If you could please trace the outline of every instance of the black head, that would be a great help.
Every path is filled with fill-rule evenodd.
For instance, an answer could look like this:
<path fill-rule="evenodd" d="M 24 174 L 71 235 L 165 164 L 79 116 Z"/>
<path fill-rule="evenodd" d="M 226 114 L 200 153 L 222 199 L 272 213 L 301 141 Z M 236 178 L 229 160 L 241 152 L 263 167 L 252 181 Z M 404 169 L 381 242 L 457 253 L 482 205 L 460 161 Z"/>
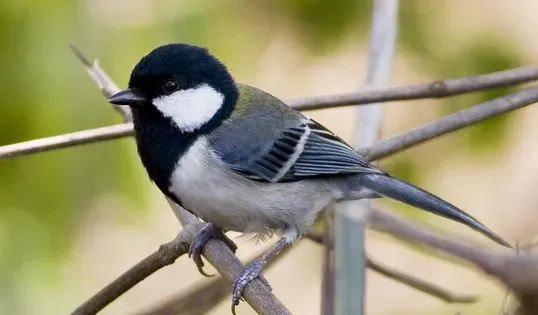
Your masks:
<path fill-rule="evenodd" d="M 197 128 L 200 123 L 207 123 L 208 119 L 200 121 L 208 117 L 192 117 L 198 115 L 206 115 L 211 111 L 212 115 L 223 114 L 222 111 L 230 111 L 235 103 L 238 93 L 234 80 L 223 63 L 210 54 L 207 49 L 185 44 L 169 44 L 157 48 L 141 59 L 132 71 L 129 83 L 129 89 L 119 92 L 110 98 L 108 102 L 119 105 L 129 105 L 134 111 L 135 108 L 152 107 L 160 111 L 163 115 L 181 123 L 183 119 L 188 123 L 197 119 Z M 220 111 L 215 109 L 217 100 L 221 96 Z M 207 106 L 212 108 L 203 108 Z"/>
<path fill-rule="evenodd" d="M 205 48 L 183 44 L 168 44 L 155 49 L 146 56 L 142 58 L 132 71 L 129 83 L 129 88 L 139 90 L 146 98 L 150 100 L 156 97 L 167 95 L 181 89 L 183 90 L 193 88 L 205 83 L 224 94 L 230 89 L 235 90 L 235 85 L 233 79 L 224 65 L 217 59 Z"/>

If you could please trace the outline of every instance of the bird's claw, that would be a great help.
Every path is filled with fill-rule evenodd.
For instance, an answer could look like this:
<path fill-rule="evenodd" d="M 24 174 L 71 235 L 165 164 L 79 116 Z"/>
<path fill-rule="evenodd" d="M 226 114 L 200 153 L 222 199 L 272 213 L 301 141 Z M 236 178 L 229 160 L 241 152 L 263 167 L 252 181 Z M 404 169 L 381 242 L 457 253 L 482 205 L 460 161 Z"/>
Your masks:
<path fill-rule="evenodd" d="M 211 224 L 206 224 L 197 234 L 194 238 L 189 248 L 188 253 L 189 259 L 191 256 L 196 265 L 198 270 L 203 276 L 210 277 L 215 276 L 206 273 L 203 269 L 204 265 L 201 256 L 203 249 L 205 245 L 210 239 L 215 238 L 222 240 L 235 254 L 237 247 L 235 243 L 225 235 L 223 231 L 219 228 Z"/>
<path fill-rule="evenodd" d="M 243 271 L 239 277 L 235 280 L 233 284 L 232 295 L 232 304 L 231 311 L 232 309 L 232 314 L 236 315 L 235 308 L 239 303 L 240 300 L 243 300 L 242 294 L 247 284 L 251 281 L 258 277 L 272 292 L 272 289 L 268 281 L 260 274 L 266 262 L 262 260 L 256 260 L 248 267 Z"/>

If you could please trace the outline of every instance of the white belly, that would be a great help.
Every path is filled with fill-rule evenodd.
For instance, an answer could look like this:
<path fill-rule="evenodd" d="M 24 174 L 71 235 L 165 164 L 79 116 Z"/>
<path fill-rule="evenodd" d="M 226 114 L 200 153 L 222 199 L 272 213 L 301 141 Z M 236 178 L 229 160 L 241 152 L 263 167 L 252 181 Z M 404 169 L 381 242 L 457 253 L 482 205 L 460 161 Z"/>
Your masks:
<path fill-rule="evenodd" d="M 323 182 L 315 181 L 305 181 L 289 183 L 267 183 L 250 180 L 228 169 L 222 162 L 208 147 L 208 143 L 206 137 L 201 137 L 192 146 L 183 157 L 172 175 L 170 188 L 180 199 L 183 205 L 205 221 L 210 222 L 222 228 L 239 232 L 254 233 L 266 233 L 273 230 L 278 230 L 291 225 L 302 231 L 312 224 L 317 214 L 333 200 L 331 186 Z"/>

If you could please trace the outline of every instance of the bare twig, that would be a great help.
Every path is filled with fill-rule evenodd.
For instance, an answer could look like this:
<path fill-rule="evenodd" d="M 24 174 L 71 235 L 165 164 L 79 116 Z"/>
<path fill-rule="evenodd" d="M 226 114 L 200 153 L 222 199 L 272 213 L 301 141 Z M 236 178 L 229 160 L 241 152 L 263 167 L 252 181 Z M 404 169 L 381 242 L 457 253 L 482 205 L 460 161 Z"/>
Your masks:
<path fill-rule="evenodd" d="M 23 156 L 60 149 L 91 143 L 100 142 L 115 139 L 123 138 L 134 134 L 132 123 L 124 123 L 101 128 L 91 129 L 44 138 L 17 143 L 0 147 L 0 160 Z"/>
<path fill-rule="evenodd" d="M 72 51 L 86 68 L 88 73 L 97 85 L 105 97 L 109 97 L 116 93 L 120 90 L 116 84 L 112 80 L 101 68 L 97 59 L 92 62 L 74 45 L 69 45 L 69 47 Z M 132 122 L 132 115 L 129 108 L 125 106 L 121 106 L 113 105 L 113 108 L 121 115 L 125 122 Z"/>
<path fill-rule="evenodd" d="M 194 288 L 190 288 L 188 292 L 182 292 L 164 302 L 159 303 L 158 305 L 147 310 L 136 314 L 139 315 L 204 315 L 231 294 L 231 287 L 227 279 L 221 277 L 216 279 L 208 281 Z M 284 250 L 273 260 L 268 263 L 266 267 L 268 269 L 273 266 L 290 252 L 292 248 L 290 247 Z M 246 264 L 248 265 L 261 256 L 261 254 L 249 260 Z"/>
<path fill-rule="evenodd" d="M 77 132 L 51 137 L 23 142 L 16 144 L 0 147 L 0 160 L 25 155 L 43 152 L 78 145 L 115 139 L 134 135 L 132 123 L 128 123 Z M 68 45 L 72 51 L 86 68 L 87 71 L 105 97 L 109 97 L 119 91 L 118 87 L 104 71 L 100 67 L 97 60 L 91 62 L 75 45 Z M 121 106 L 113 105 L 113 107 L 122 117 L 125 122 L 132 122 L 132 116 L 129 108 L 125 106 Z"/>
<path fill-rule="evenodd" d="M 222 241 L 214 239 L 208 242 L 204 247 L 203 251 L 203 255 L 215 268 L 224 278 L 231 282 L 238 278 L 245 267 L 241 262 Z M 247 285 L 243 293 L 244 300 L 250 304 L 255 311 L 259 314 L 291 314 L 281 302 L 273 295 L 268 287 L 260 280 L 256 278 Z M 183 226 L 187 226 L 191 224 L 195 224 L 200 221 L 192 214 L 168 199 L 167 200 L 175 214 Z"/>
<path fill-rule="evenodd" d="M 230 293 L 230 289 L 229 282 L 223 278 L 218 278 L 206 282 L 179 294 L 144 311 L 135 313 L 138 315 L 201 315 L 205 314 L 225 299 Z M 390 268 L 368 258 L 367 264 L 370 269 L 382 275 L 449 303 L 471 303 L 477 301 L 478 297 L 475 295 L 466 295 L 453 293 L 436 285 L 394 269 Z M 312 231 L 307 234 L 307 238 L 319 244 L 323 242 L 321 233 Z M 281 259 L 290 248 L 283 252 L 274 260 L 269 263 L 267 267 L 274 265 L 274 262 Z M 247 261 L 247 265 L 254 261 L 256 257 Z"/>
<path fill-rule="evenodd" d="M 392 280 L 399 282 L 424 293 L 438 298 L 448 303 L 471 303 L 475 302 L 480 298 L 476 295 L 472 294 L 461 294 L 455 293 L 443 288 L 438 285 L 413 276 L 389 267 L 373 260 L 367 256 L 367 267 L 376 272 Z M 319 244 L 323 244 L 323 234 L 314 231 L 310 231 L 304 236 L 308 239 Z"/>
<path fill-rule="evenodd" d="M 475 295 L 467 294 L 460 294 L 451 292 L 435 284 L 413 276 L 383 265 L 369 258 L 368 259 L 368 268 L 391 279 L 404 284 L 417 290 L 440 299 L 448 303 L 473 303 L 477 301 L 479 297 Z"/>
<path fill-rule="evenodd" d="M 382 102 L 448 97 L 478 91 L 514 85 L 538 80 L 538 67 L 533 66 L 525 67 L 451 80 L 441 80 L 423 84 L 386 88 L 368 89 L 350 93 L 315 97 L 308 97 L 287 101 L 289 105 L 300 110 L 308 110 L 321 109 L 329 107 L 335 107 Z"/>
<path fill-rule="evenodd" d="M 97 293 L 91 298 L 76 309 L 72 314 L 77 315 L 95 314 L 140 282 L 163 267 L 173 264 L 175 260 L 186 253 L 197 231 L 202 227 L 202 223 L 193 221 L 182 229 L 175 239 L 168 243 L 161 245 L 157 251 L 153 253 L 131 268 Z M 231 290 L 230 282 L 225 278 L 218 278 L 193 290 L 187 294 L 183 294 L 179 297 L 175 298 L 170 302 L 157 308 L 150 312 L 141 313 L 143 314 L 204 314 L 204 312 L 212 308 L 228 295 L 230 294 Z M 289 250 L 285 250 L 274 260 L 269 263 L 267 267 L 271 266 L 282 259 Z M 172 313 L 167 311 L 175 311 Z"/>
<path fill-rule="evenodd" d="M 187 252 L 190 244 L 197 230 L 201 227 L 201 222 L 197 225 L 191 225 L 182 230 L 173 241 L 160 246 L 159 249 L 131 268 L 115 280 L 102 289 L 90 299 L 78 307 L 72 314 L 75 315 L 92 315 L 97 313 L 110 303 L 137 284 L 158 270 L 166 266 L 174 263 L 176 259 Z"/>
<path fill-rule="evenodd" d="M 370 160 L 375 160 L 386 157 L 402 150 L 419 144 L 431 139 L 468 126 L 473 124 L 529 105 L 538 101 L 538 87 L 532 87 L 518 92 L 494 99 L 464 110 L 446 116 L 436 121 L 431 122 L 411 130 L 381 141 L 369 148 L 362 149 L 357 151 Z"/>
<path fill-rule="evenodd" d="M 484 272 L 500 281 L 513 292 L 520 302 L 516 314 L 535 314 L 538 310 L 538 254 L 529 254 L 523 255 L 504 249 L 490 250 L 481 246 L 474 245 L 467 241 L 459 241 L 452 238 L 443 237 L 438 234 L 408 222 L 384 211 L 376 210 L 370 214 L 370 223 L 373 228 L 390 234 L 403 240 L 429 247 L 443 253 L 451 255 L 474 265 Z"/>
<path fill-rule="evenodd" d="M 538 80 L 538 67 L 530 66 L 450 80 L 439 80 L 428 83 L 391 88 L 373 87 L 356 92 L 315 97 L 308 97 L 290 100 L 286 103 L 292 107 L 302 110 L 322 109 L 328 107 L 334 107 L 406 100 L 430 98 L 439 98 L 458 95 L 466 93 L 509 86 Z M 117 86 L 100 67 L 97 60 L 91 62 L 76 46 L 70 45 L 70 48 L 87 69 L 89 74 L 98 84 L 104 95 L 112 95 L 111 90 L 118 90 Z M 126 107 L 114 106 L 127 121 L 131 121 L 130 113 L 125 113 Z"/>

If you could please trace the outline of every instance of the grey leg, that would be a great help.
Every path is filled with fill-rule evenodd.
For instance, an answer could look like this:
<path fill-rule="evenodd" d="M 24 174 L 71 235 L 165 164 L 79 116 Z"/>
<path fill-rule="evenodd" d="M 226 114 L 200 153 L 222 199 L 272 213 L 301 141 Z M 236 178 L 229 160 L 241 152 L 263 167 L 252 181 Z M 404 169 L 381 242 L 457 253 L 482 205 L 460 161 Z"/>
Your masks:
<path fill-rule="evenodd" d="M 196 265 L 199 272 L 203 275 L 207 277 L 213 276 L 206 273 L 203 269 L 204 264 L 201 257 L 201 254 L 205 245 L 210 239 L 215 238 L 222 240 L 235 254 L 237 247 L 235 243 L 227 237 L 221 229 L 210 223 L 208 223 L 201 229 L 195 237 L 189 248 L 188 254 L 189 258 L 192 257 Z"/>
<path fill-rule="evenodd" d="M 260 258 L 255 261 L 241 273 L 241 275 L 233 282 L 232 299 L 232 313 L 235 315 L 235 306 L 239 304 L 243 290 L 249 282 L 258 277 L 270 288 L 269 283 L 263 279 L 260 274 L 265 265 L 279 254 L 283 250 L 295 242 L 299 236 L 299 232 L 294 228 L 288 228 L 284 230 L 283 237 L 272 247 L 263 254 Z"/>

